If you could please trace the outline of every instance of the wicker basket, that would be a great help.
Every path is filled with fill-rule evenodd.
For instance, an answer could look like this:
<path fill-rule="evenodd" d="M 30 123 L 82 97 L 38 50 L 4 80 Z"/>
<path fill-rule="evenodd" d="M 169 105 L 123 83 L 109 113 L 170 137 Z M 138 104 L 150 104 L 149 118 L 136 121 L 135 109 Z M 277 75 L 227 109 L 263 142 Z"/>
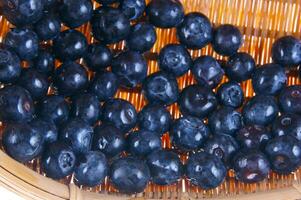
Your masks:
<path fill-rule="evenodd" d="M 200 188 L 193 186 L 185 179 L 181 180 L 175 185 L 163 187 L 150 184 L 147 188 L 144 193 L 131 196 L 118 195 L 107 179 L 103 185 L 93 188 L 79 188 L 73 184 L 73 177 L 69 177 L 58 182 L 45 177 L 39 167 L 39 160 L 35 160 L 25 165 L 19 163 L 7 156 L 4 152 L 0 151 L 0 186 L 9 190 L 26 199 L 76 199 L 80 200 L 113 199 L 193 199 L 209 197 L 213 199 L 262 199 L 269 200 L 286 199 L 290 200 L 297 199 L 301 199 L 301 174 L 300 170 L 290 175 L 283 176 L 271 173 L 268 179 L 258 184 L 244 184 L 239 182 L 234 179 L 233 172 L 230 171 L 226 181 L 218 188 L 211 190 L 205 191 Z M 300 38 L 301 34 L 301 0 L 182 0 L 186 13 L 194 11 L 201 12 L 208 16 L 214 25 L 229 23 L 238 26 L 241 31 L 244 35 L 244 43 L 240 50 L 251 54 L 255 59 L 257 64 L 261 64 L 271 62 L 270 53 L 271 45 L 276 38 L 285 35 L 293 35 Z M 175 31 L 174 29 L 157 29 L 158 39 L 151 52 L 147 55 L 149 67 L 149 74 L 158 70 L 156 59 L 156 54 L 165 44 L 177 42 Z M 116 96 L 130 101 L 136 106 L 137 110 L 141 109 L 145 102 L 139 90 L 130 93 L 124 90 L 120 90 Z M 213 52 L 212 48 L 209 46 L 200 50 L 190 51 L 194 58 L 203 55 L 212 55 L 220 60 L 226 59 Z M 195 82 L 189 73 L 178 79 L 178 81 L 181 89 Z M 0 41 L 9 29 L 9 23 L 0 15 Z M 250 97 L 254 95 L 250 80 L 241 84 L 246 96 Z M 299 84 L 299 80 L 295 71 L 289 73 L 288 85 Z M 79 28 L 87 37 L 89 41 L 93 42 L 93 38 L 91 37 L 89 25 Z M 176 105 L 172 105 L 169 109 L 175 119 L 181 115 Z M 171 148 L 168 135 L 164 135 L 162 139 L 165 148 Z M 115 49 L 122 49 L 124 45 L 122 42 L 111 47 Z M 181 158 L 185 162 L 187 156 L 182 154 Z M 228 81 L 224 77 L 223 82 Z"/>

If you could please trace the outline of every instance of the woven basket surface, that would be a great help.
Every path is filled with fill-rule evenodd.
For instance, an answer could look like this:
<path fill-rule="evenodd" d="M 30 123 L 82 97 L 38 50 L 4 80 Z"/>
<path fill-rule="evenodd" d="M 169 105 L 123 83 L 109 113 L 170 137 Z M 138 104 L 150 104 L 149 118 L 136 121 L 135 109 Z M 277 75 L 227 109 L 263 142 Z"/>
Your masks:
<path fill-rule="evenodd" d="M 254 58 L 257 64 L 262 64 L 271 62 L 271 46 L 274 40 L 284 35 L 293 35 L 299 39 L 301 36 L 301 0 L 181 0 L 187 14 L 194 11 L 201 12 L 208 16 L 215 27 L 221 24 L 232 24 L 237 26 L 243 34 L 244 43 L 238 51 L 250 53 Z M 244 184 L 235 180 L 233 172 L 230 171 L 224 183 L 219 187 L 215 189 L 205 191 L 200 188 L 191 185 L 188 180 L 184 179 L 180 180 L 177 184 L 165 187 L 149 184 L 145 192 L 134 196 L 159 199 L 178 199 L 180 194 L 187 193 L 192 197 L 197 198 L 228 195 L 242 193 L 251 193 L 259 191 L 265 191 L 289 186 L 295 183 L 299 183 L 301 179 L 300 169 L 294 173 L 284 176 L 271 173 L 268 179 L 258 184 Z M 148 60 L 149 74 L 158 71 L 156 56 L 162 47 L 170 43 L 178 43 L 175 29 L 157 29 L 158 39 L 151 51 L 145 56 Z M 139 88 L 133 91 L 123 90 L 119 90 L 116 97 L 122 98 L 128 100 L 133 103 L 139 112 L 146 103 Z M 202 55 L 211 55 L 219 60 L 224 60 L 227 58 L 217 55 L 210 45 L 200 50 L 194 50 L 190 51 L 191 55 L 195 58 Z M 107 179 L 104 184 L 93 188 L 82 188 L 82 189 L 96 192 L 115 193 L 116 191 L 110 184 Z M 181 89 L 195 82 L 190 72 L 177 80 Z M 0 14 L 0 43 L 11 26 Z M 251 98 L 254 94 L 250 80 L 241 84 L 246 96 Z M 301 83 L 295 70 L 289 73 L 288 85 L 293 85 Z M 85 34 L 89 42 L 94 42 L 90 30 L 90 25 L 88 24 L 77 29 Z M 26 164 L 30 168 L 43 175 L 39 166 L 39 159 Z M 180 113 L 177 105 L 173 105 L 168 108 L 174 118 L 180 118 Z M 167 133 L 162 138 L 164 148 L 172 148 Z M 111 46 L 112 49 L 120 50 L 124 48 L 124 43 L 122 42 Z M 74 181 L 72 176 L 60 181 L 61 182 L 67 184 Z M 187 155 L 181 155 L 183 162 L 187 159 Z M 222 82 L 226 82 L 228 78 L 224 77 Z M 94 3 L 95 7 L 99 6 L 95 1 Z M 57 65 L 61 64 L 57 61 Z"/>

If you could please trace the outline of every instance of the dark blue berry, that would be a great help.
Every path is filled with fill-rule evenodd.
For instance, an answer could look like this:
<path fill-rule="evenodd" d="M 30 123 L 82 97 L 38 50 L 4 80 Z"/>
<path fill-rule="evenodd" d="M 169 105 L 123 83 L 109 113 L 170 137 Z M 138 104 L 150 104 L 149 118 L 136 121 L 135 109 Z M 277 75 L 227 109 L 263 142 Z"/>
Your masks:
<path fill-rule="evenodd" d="M 228 107 L 238 108 L 243 104 L 244 100 L 244 95 L 243 91 L 241 87 L 238 83 L 234 82 L 228 82 L 224 83 L 218 88 L 217 93 L 217 97 L 221 105 L 222 104 L 224 106 L 230 106 Z"/>
<path fill-rule="evenodd" d="M 112 54 L 110 49 L 106 46 L 98 43 L 93 43 L 95 44 L 90 44 L 84 56 L 84 60 L 88 68 L 93 71 L 99 72 L 105 69 L 109 66 L 111 65 L 112 58 Z"/>
<path fill-rule="evenodd" d="M 192 49 L 200 49 L 204 47 L 212 41 L 213 36 L 213 32 L 211 23 L 207 17 L 201 13 L 195 12 L 194 12 L 186 14 L 183 21 L 177 28 L 177 35 L 179 40 L 181 44 L 185 45 L 187 48 Z"/>
<path fill-rule="evenodd" d="M 16 53 L 6 48 L 0 48 L 0 82 L 5 83 L 11 83 L 17 80 L 21 73 L 21 69 L 20 60 Z"/>
<path fill-rule="evenodd" d="M 46 50 L 40 49 L 38 53 L 38 55 L 33 61 L 33 68 L 34 68 L 39 72 L 49 76 L 50 75 L 51 75 L 54 70 L 55 66 L 55 60 L 54 56 L 50 51 Z"/>
<path fill-rule="evenodd" d="M 61 22 L 59 18 L 59 17 L 54 14 L 45 13 L 41 19 L 34 25 L 34 29 L 38 36 L 40 40 L 49 40 L 53 39 L 60 33 L 61 27 Z"/>
<path fill-rule="evenodd" d="M 273 123 L 272 128 L 272 132 L 274 136 L 290 135 L 301 141 L 301 119 L 300 115 L 298 115 L 291 113 L 283 113 L 282 115 L 277 117 Z"/>
<path fill-rule="evenodd" d="M 279 103 L 281 108 L 284 112 L 289 113 L 301 114 L 301 86 L 299 85 L 292 85 L 294 86 L 289 86 L 283 89 L 279 97 Z"/>
<path fill-rule="evenodd" d="M 125 15 L 127 17 L 131 20 L 133 20 L 137 19 L 142 16 L 146 7 L 146 3 L 145 0 L 123 0 L 120 5 L 120 8 Z"/>
<path fill-rule="evenodd" d="M 48 10 L 52 8 L 55 7 L 58 2 L 57 0 L 44 0 L 44 7 L 47 11 Z"/>
<path fill-rule="evenodd" d="M 97 2 L 104 5 L 104 6 L 109 5 L 111 4 L 120 2 L 122 0 L 96 0 Z"/>
<path fill-rule="evenodd" d="M 58 130 L 56 126 L 53 121 L 49 119 L 39 118 L 35 118 L 34 120 L 30 122 L 30 125 L 34 131 L 38 132 L 44 137 L 44 141 L 47 143 L 52 143 L 56 141 L 57 141 L 58 137 Z"/>

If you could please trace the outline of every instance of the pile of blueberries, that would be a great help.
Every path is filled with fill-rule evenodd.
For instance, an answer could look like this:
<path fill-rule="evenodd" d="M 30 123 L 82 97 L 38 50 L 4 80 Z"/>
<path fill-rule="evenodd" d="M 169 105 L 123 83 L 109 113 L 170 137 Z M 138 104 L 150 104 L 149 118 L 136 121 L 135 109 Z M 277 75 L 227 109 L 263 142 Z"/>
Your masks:
<path fill-rule="evenodd" d="M 237 180 L 247 183 L 255 183 L 266 179 L 271 170 L 280 174 L 288 174 L 296 170 L 301 164 L 301 85 L 287 86 L 287 72 L 301 64 L 301 41 L 292 36 L 284 36 L 275 41 L 272 47 L 272 63 L 256 67 L 254 59 L 247 53 L 237 52 L 242 44 L 243 37 L 238 28 L 229 24 L 213 27 L 208 18 L 201 13 L 196 12 L 185 14 L 183 7 L 179 0 L 151 0 L 147 6 L 145 0 L 96 0 L 101 5 L 94 10 L 91 0 L 22 0 L 16 1 L 2 0 L 0 4 L 1 12 L 13 26 L 4 38 L 0 50 L 0 81 L 3 86 L 0 90 L 0 119 L 4 127 L 2 139 L 3 147 L 8 155 L 20 162 L 24 163 L 40 157 L 42 170 L 47 176 L 57 180 L 73 174 L 76 184 L 92 187 L 101 184 L 107 176 L 114 187 L 123 193 L 135 193 L 142 192 L 150 181 L 159 185 L 172 185 L 185 177 L 193 184 L 205 189 L 211 189 L 218 186 L 224 181 L 228 170 L 233 169 Z M 155 27 L 162 28 L 176 28 L 179 43 L 166 45 L 157 56 L 160 71 L 147 76 L 148 68 L 144 53 L 150 51 L 157 39 Z M 148 104 L 138 113 L 130 102 L 114 97 L 118 88 L 134 89 L 142 92 Z M 200 49 L 210 44 L 216 53 L 228 57 L 225 64 L 210 56 L 201 56 L 193 60 L 187 49 Z M 176 78 L 185 74 L 190 70 L 198 84 L 189 85 L 180 92 Z M 240 83 L 251 78 L 256 95 L 250 99 L 245 98 Z M 84 34 L 75 29 L 87 23 L 91 23 L 91 34 L 97 42 L 89 45 Z M 179 119 L 173 119 L 166 107 L 177 103 L 182 115 Z M 125 51 L 113 52 L 106 46 L 125 40 L 126 47 Z M 172 149 L 162 149 L 161 138 L 168 131 L 173 145 Z M 184 164 L 179 155 L 187 155 L 189 160 Z M 228 77 L 229 81 L 220 85 L 223 75 Z M 20 67 L 23 60 L 30 64 L 25 68 Z M 55 69 L 55 60 L 60 61 L 61 65 Z M 70 29 L 61 31 L 61 23 Z"/>

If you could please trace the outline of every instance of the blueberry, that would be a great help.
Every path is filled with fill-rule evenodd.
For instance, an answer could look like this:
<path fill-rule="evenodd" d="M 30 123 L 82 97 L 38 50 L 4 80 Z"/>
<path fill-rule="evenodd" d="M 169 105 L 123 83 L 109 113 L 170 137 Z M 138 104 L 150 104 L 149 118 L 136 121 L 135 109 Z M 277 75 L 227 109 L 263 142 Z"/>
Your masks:
<path fill-rule="evenodd" d="M 145 79 L 143 84 L 142 87 L 142 92 L 149 103 L 162 104 L 168 105 L 172 104 L 177 101 L 179 94 L 179 90 L 177 81 L 175 77 L 171 74 L 160 71 L 150 75 Z"/>
<path fill-rule="evenodd" d="M 102 152 L 89 151 L 83 155 L 78 158 L 77 163 L 75 170 L 74 177 L 77 184 L 92 187 L 96 186 L 102 183 L 104 180 L 108 172 L 108 165 L 107 160 L 104 154 L 100 153 Z"/>
<path fill-rule="evenodd" d="M 301 41 L 296 38 L 292 36 L 285 36 L 278 39 L 273 43 L 272 50 L 272 58 L 274 62 L 284 66 L 293 66 L 297 65 L 301 63 Z"/>
<path fill-rule="evenodd" d="M 14 121 L 19 122 L 30 121 L 33 117 L 33 115 L 35 111 L 34 104 L 31 96 L 29 92 L 25 89 L 19 86 L 11 85 L 10 85 L 0 89 L 0 120 L 5 122 L 8 121 Z"/>
<path fill-rule="evenodd" d="M 180 1 L 178 0 L 151 0 L 146 9 L 146 14 L 148 15 L 150 23 L 157 27 L 164 28 L 170 28 L 175 27 L 180 24 L 183 20 L 184 16 L 184 9 Z"/>
<path fill-rule="evenodd" d="M 214 51 L 221 55 L 226 56 L 230 56 L 236 53 L 237 51 L 240 47 L 243 42 L 242 34 L 238 28 L 232 25 L 228 24 L 218 26 L 214 31 L 214 34 L 212 44 Z"/>
<path fill-rule="evenodd" d="M 137 119 L 137 113 L 135 107 L 129 102 L 125 100 L 121 99 L 113 99 L 106 101 L 103 106 L 103 110 L 102 121 L 113 125 L 124 133 L 128 132 L 130 130 L 135 127 Z"/>
<path fill-rule="evenodd" d="M 232 81 L 224 83 L 218 88 L 217 93 L 217 97 L 221 105 L 226 106 L 228 106 L 234 108 L 238 108 L 243 104 L 244 100 L 244 94 L 242 89 L 240 85 L 235 82 L 230 82 Z"/>
<path fill-rule="evenodd" d="M 33 159 L 38 157 L 42 152 L 44 149 L 44 137 L 40 134 L 41 133 L 33 130 L 30 125 L 23 123 L 14 123 L 12 124 L 7 124 L 3 132 L 2 140 L 3 146 L 7 154 L 13 158 L 20 162 L 27 162 Z"/>
<path fill-rule="evenodd" d="M 161 143 L 161 139 L 157 133 L 145 130 L 137 130 L 139 131 L 135 131 L 129 134 L 128 139 L 128 144 L 129 152 L 133 155 L 140 157 L 144 157 L 155 151 L 163 149 L 162 148 Z"/>
<path fill-rule="evenodd" d="M 171 73 L 175 75 L 176 76 L 181 76 L 185 74 L 189 70 L 192 65 L 192 59 L 189 53 L 186 48 L 182 45 L 178 44 L 169 44 L 160 50 L 158 62 L 160 69 L 167 72 L 167 73 Z"/>
<path fill-rule="evenodd" d="M 40 102 L 39 115 L 44 118 L 46 119 L 53 120 L 54 123 L 58 125 L 59 125 L 67 121 L 69 117 L 69 106 L 68 104 L 62 96 L 50 95 L 52 96 L 47 96 L 44 100 Z"/>
<path fill-rule="evenodd" d="M 179 101 L 178 102 L 180 110 L 183 115 L 189 115 L 197 117 L 204 118 L 205 117 L 215 109 L 218 103 L 214 93 L 208 89 L 204 87 L 197 85 L 190 85 L 183 89 L 180 95 Z"/>
<path fill-rule="evenodd" d="M 31 30 L 26 28 L 12 28 L 6 35 L 4 38 L 4 44 L 9 48 L 16 52 L 20 59 L 23 60 L 30 60 L 36 57 L 38 54 L 39 43 L 37 34 Z"/>
<path fill-rule="evenodd" d="M 106 46 L 98 43 L 94 43 L 89 45 L 84 57 L 85 62 L 88 68 L 93 71 L 99 72 L 105 69 L 109 66 L 111 65 L 112 57 L 112 53 L 110 49 Z"/>
<path fill-rule="evenodd" d="M 117 91 L 119 86 L 119 82 L 116 75 L 114 73 L 110 72 L 102 72 L 104 73 L 96 74 L 96 75 L 92 81 L 88 91 L 96 95 L 100 101 L 106 101 L 112 98 L 113 98 Z"/>
<path fill-rule="evenodd" d="M 44 0 L 20 0 L 16 1 L 8 0 L 4 0 L 2 1 L 1 2 L 1 9 L 3 13 L 3 14 L 9 22 L 16 26 L 22 26 L 29 25 L 34 23 L 40 19 L 42 15 L 44 7 Z"/>
<path fill-rule="evenodd" d="M 212 154 L 218 157 L 226 164 L 230 166 L 233 155 L 238 151 L 239 147 L 236 141 L 232 136 L 224 134 L 220 134 L 216 135 L 212 135 L 214 136 L 208 140 L 207 141 L 204 146 L 204 151 L 208 153 Z"/>
<path fill-rule="evenodd" d="M 113 73 L 115 73 L 119 79 L 120 83 L 120 85 L 126 88 L 131 88 L 135 87 L 139 84 L 145 79 L 147 75 L 147 71 L 148 67 L 146 61 L 143 56 L 138 53 L 139 52 L 131 51 L 126 51 L 119 54 L 113 59 L 112 64 L 112 69 Z"/>
<path fill-rule="evenodd" d="M 40 40 L 49 40 L 53 39 L 60 33 L 61 27 L 61 22 L 59 18 L 59 17 L 54 14 L 45 13 L 41 19 L 34 25 L 34 29 L 38 36 Z"/>
<path fill-rule="evenodd" d="M 289 113 L 301 114 L 301 86 L 299 85 L 295 85 L 293 86 L 289 86 L 283 89 L 280 94 L 279 99 L 279 103 L 281 108 L 284 112 Z"/>
<path fill-rule="evenodd" d="M 76 162 L 76 156 L 68 142 L 62 141 L 58 141 L 60 142 L 56 142 L 49 144 L 49 145 L 44 152 L 44 153 L 41 160 L 41 167 L 46 176 L 55 179 L 61 179 L 67 176 L 72 174 L 74 170 Z"/>
<path fill-rule="evenodd" d="M 120 5 L 120 8 L 125 15 L 127 17 L 131 20 L 133 20 L 137 19 L 142 16 L 146 7 L 146 3 L 145 0 L 123 0 Z"/>
<path fill-rule="evenodd" d="M 170 129 L 170 133 L 172 141 L 175 147 L 176 147 L 181 151 L 191 151 L 198 150 L 203 146 L 205 142 L 208 138 L 210 132 L 208 127 L 204 123 L 201 119 L 194 117 L 189 116 L 185 116 L 178 119 L 174 121 Z"/>
<path fill-rule="evenodd" d="M 115 3 L 120 2 L 120 0 L 96 0 L 97 2 L 104 5 L 105 7 L 105 5 L 109 5 Z"/>
<path fill-rule="evenodd" d="M 123 134 L 120 130 L 115 127 L 111 125 L 105 124 L 101 124 L 103 125 L 98 126 L 94 129 L 93 142 L 92 149 L 96 151 L 100 151 L 105 154 L 108 158 L 114 157 L 119 155 L 125 150 L 126 146 L 126 142 Z"/>
<path fill-rule="evenodd" d="M 270 166 L 269 161 L 265 155 L 261 152 L 257 150 L 244 150 L 239 152 L 234 156 L 233 161 L 233 166 L 235 173 L 235 178 L 240 181 L 246 183 L 256 183 L 264 180 L 268 175 L 270 170 Z"/>
<path fill-rule="evenodd" d="M 72 60 L 76 60 L 84 56 L 86 51 L 88 47 L 88 45 L 86 37 L 80 32 L 76 30 L 71 29 L 61 32 L 53 41 L 53 49 L 56 56 L 56 57 L 62 61 Z"/>
<path fill-rule="evenodd" d="M 214 134 L 228 134 L 233 136 L 242 126 L 242 117 L 240 113 L 233 108 L 229 107 L 220 107 L 220 108 L 216 110 L 209 116 L 208 121 L 209 126 L 211 130 Z"/>
<path fill-rule="evenodd" d="M 11 83 L 17 80 L 21 73 L 21 69 L 20 60 L 16 53 L 6 48 L 0 48 L 0 82 L 5 83 Z"/>
<path fill-rule="evenodd" d="M 39 100 L 45 97 L 47 94 L 49 86 L 49 83 L 47 77 L 43 74 L 39 73 L 37 70 L 33 69 L 24 69 L 18 81 L 18 83 L 19 85 L 24 87 L 29 93 L 30 91 L 31 97 L 35 100 Z"/>
<path fill-rule="evenodd" d="M 107 44 L 116 43 L 125 39 L 128 35 L 130 31 L 130 22 L 128 18 L 118 9 L 109 7 L 101 7 L 97 9 L 96 9 L 91 20 L 92 29 L 93 37 L 98 40 Z"/>
<path fill-rule="evenodd" d="M 88 93 L 84 94 L 80 94 L 74 97 L 73 100 L 71 111 L 73 116 L 76 117 L 80 118 L 85 121 L 91 125 L 94 125 L 101 115 L 101 109 L 99 101 L 95 95 Z"/>
<path fill-rule="evenodd" d="M 254 58 L 250 55 L 246 53 L 240 52 L 238 53 L 236 53 L 229 57 L 228 61 L 227 61 L 225 69 L 226 74 L 231 80 L 239 82 L 245 81 L 251 78 L 252 75 L 256 67 L 256 64 Z"/>
<path fill-rule="evenodd" d="M 190 155 L 190 156 L 187 162 L 186 169 L 186 174 L 191 183 L 200 187 L 203 189 L 213 189 L 219 186 L 225 179 L 227 172 L 227 170 L 223 162 L 216 157 L 216 156 L 209 154 L 205 152 L 201 152 Z"/>
<path fill-rule="evenodd" d="M 299 141 L 295 138 L 291 136 L 287 135 L 283 136 L 277 137 L 269 141 L 266 146 L 265 151 L 267 155 L 270 160 L 272 170 L 280 174 L 288 174 L 294 171 L 300 166 L 301 160 L 301 145 Z"/>
<path fill-rule="evenodd" d="M 154 27 L 151 25 L 147 23 L 138 23 L 132 26 L 129 34 L 126 40 L 126 44 L 129 49 L 133 51 L 137 51 L 141 53 L 148 51 L 153 47 L 157 39 L 157 35 Z"/>
<path fill-rule="evenodd" d="M 271 138 L 271 134 L 264 126 L 256 125 L 247 125 L 243 127 L 236 133 L 236 139 L 242 148 L 251 149 L 264 149 L 264 148 L 266 144 Z"/>
<path fill-rule="evenodd" d="M 256 69 L 252 77 L 252 84 L 253 88 L 256 93 L 256 94 L 269 95 L 277 95 L 286 85 L 287 78 L 283 67 L 277 64 L 266 64 L 262 66 L 257 68 Z"/>
<path fill-rule="evenodd" d="M 49 76 L 50 75 L 51 75 L 54 70 L 55 66 L 55 60 L 54 56 L 50 51 L 46 50 L 40 49 L 38 53 L 38 55 L 33 61 L 33 68 L 34 68 L 39 72 Z"/>
<path fill-rule="evenodd" d="M 30 122 L 30 125 L 33 130 L 40 133 L 44 138 L 44 141 L 47 143 L 52 143 L 56 141 L 57 141 L 58 137 L 58 130 L 56 126 L 53 121 L 49 119 L 39 118 L 35 118 L 34 120 Z"/>
<path fill-rule="evenodd" d="M 270 124 L 277 117 L 279 110 L 277 103 L 274 97 L 266 95 L 258 95 L 256 96 L 251 98 L 244 106 L 242 112 L 243 117 L 246 124 L 253 124 L 262 125 L 264 126 Z"/>
<path fill-rule="evenodd" d="M 151 178 L 152 182 L 158 185 L 169 185 L 174 184 L 182 177 L 183 171 L 183 165 L 180 160 L 179 157 L 176 153 L 166 150 L 160 150 L 150 154 L 147 158 L 147 164 L 150 170 Z"/>
<path fill-rule="evenodd" d="M 163 106 L 154 104 L 148 104 L 139 112 L 138 117 L 138 125 L 140 129 L 147 130 L 155 133 L 160 136 L 161 136 L 168 131 L 171 123 L 172 118 L 170 114 L 167 109 Z"/>
<path fill-rule="evenodd" d="M 273 123 L 272 128 L 272 132 L 274 136 L 290 135 L 294 137 L 298 140 L 301 141 L 301 117 L 298 115 L 291 113 L 283 113 L 282 115 L 277 117 Z"/>
<path fill-rule="evenodd" d="M 200 49 L 204 47 L 212 41 L 213 36 L 213 32 L 211 23 L 207 17 L 204 14 L 196 12 L 186 14 L 183 21 L 177 28 L 177 35 L 179 40 L 181 44 L 185 45 L 187 48 L 192 49 Z"/>
<path fill-rule="evenodd" d="M 44 7 L 47 11 L 48 10 L 52 8 L 55 7 L 58 2 L 57 0 L 44 0 Z"/>
<path fill-rule="evenodd" d="M 85 89 L 88 84 L 88 75 L 86 69 L 81 65 L 75 62 L 66 62 L 61 65 L 58 69 L 56 69 L 54 78 L 55 80 L 55 85 L 58 89 L 60 93 L 60 94 L 68 96 Z"/>
<path fill-rule="evenodd" d="M 221 81 L 224 74 L 224 70 L 222 69 L 220 65 L 213 57 L 209 56 L 201 56 L 195 60 L 191 69 L 194 76 L 198 83 L 199 84 L 205 87 L 215 88 Z"/>
<path fill-rule="evenodd" d="M 89 0 L 65 0 L 61 2 L 59 6 L 59 11 L 60 17 L 63 23 L 70 28 L 76 28 L 84 24 L 90 20 L 92 16 L 93 12 L 93 6 L 91 1 Z"/>

